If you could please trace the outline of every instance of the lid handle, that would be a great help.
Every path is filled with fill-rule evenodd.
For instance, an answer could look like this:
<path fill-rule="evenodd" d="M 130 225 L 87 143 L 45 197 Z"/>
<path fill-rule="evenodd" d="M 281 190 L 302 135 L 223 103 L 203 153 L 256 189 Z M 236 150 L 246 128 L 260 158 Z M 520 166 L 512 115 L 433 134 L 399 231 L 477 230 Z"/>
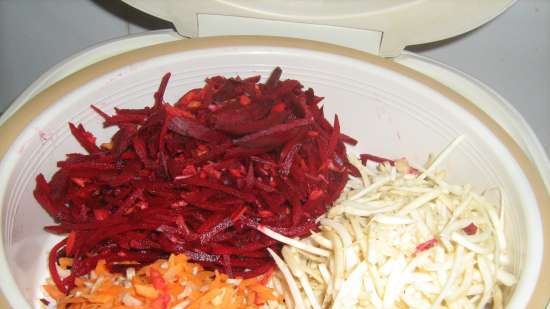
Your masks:
<path fill-rule="evenodd" d="M 378 52 L 382 56 L 398 56 L 405 46 L 426 43 L 441 40 L 461 34 L 476 28 L 489 21 L 512 5 L 517 0 L 468 0 L 452 1 L 430 0 L 396 0 L 390 4 L 385 0 L 310 1 L 277 1 L 277 6 L 273 5 L 276 1 L 226 0 L 124 0 L 123 1 L 145 12 L 173 23 L 177 31 L 183 36 L 192 37 L 200 36 L 201 16 L 222 16 L 239 18 L 286 22 L 305 25 L 330 26 L 381 33 Z M 325 37 L 316 34 L 314 39 L 334 43 L 334 37 L 328 32 Z M 254 34 L 255 28 L 241 28 L 241 35 Z M 219 35 L 227 34 L 226 25 L 218 25 Z M 288 27 L 285 23 L 273 23 L 271 27 Z M 209 32 L 212 36 L 216 32 L 211 26 Z M 305 34 L 303 38 L 312 39 Z M 367 35 L 364 39 L 373 39 Z"/>

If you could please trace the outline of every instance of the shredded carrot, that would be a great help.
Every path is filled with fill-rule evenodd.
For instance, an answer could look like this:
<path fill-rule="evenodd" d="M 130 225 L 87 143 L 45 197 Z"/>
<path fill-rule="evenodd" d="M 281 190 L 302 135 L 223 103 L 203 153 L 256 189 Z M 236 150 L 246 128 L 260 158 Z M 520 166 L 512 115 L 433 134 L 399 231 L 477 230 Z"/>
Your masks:
<path fill-rule="evenodd" d="M 55 300 L 58 301 L 64 297 L 64 294 L 60 291 L 58 290 L 54 284 L 46 284 L 48 285 L 44 285 L 43 287 L 47 294 Z"/>
<path fill-rule="evenodd" d="M 239 278 L 231 280 L 226 274 L 204 270 L 199 264 L 189 263 L 185 255 L 171 255 L 167 260 L 161 259 L 136 271 L 130 271 L 125 274 L 133 273 L 131 278 L 119 273 L 110 273 L 104 261 L 100 261 L 92 273 L 75 279 L 75 287 L 66 295 L 59 291 L 53 282 L 47 283 L 44 287 L 46 294 L 57 303 L 57 309 L 144 309 L 149 308 L 158 309 L 181 308 L 189 309 L 202 308 L 238 309 L 242 308 L 251 309 L 263 306 L 269 301 L 274 301 L 282 305 L 283 298 L 266 285 L 271 273 L 259 277 L 243 280 Z M 72 260 L 68 259 L 64 260 L 58 262 L 63 269 L 72 266 Z"/>
<path fill-rule="evenodd" d="M 73 264 L 73 260 L 72 258 L 62 257 L 61 259 L 60 257 L 58 261 L 60 266 L 63 269 L 67 269 L 67 268 L 72 266 Z"/>

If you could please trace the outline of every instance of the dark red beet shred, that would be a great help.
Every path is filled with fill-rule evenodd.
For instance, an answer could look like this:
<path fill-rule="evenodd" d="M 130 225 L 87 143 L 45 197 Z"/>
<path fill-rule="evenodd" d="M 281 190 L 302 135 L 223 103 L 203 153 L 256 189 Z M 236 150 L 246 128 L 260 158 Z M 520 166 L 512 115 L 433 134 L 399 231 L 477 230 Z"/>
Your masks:
<path fill-rule="evenodd" d="M 317 227 L 315 221 L 339 196 L 350 175 L 357 175 L 358 171 L 348 162 L 344 143 L 356 144 L 354 139 L 341 133 L 337 117 L 333 126 L 325 119 L 319 103 L 322 99 L 295 80 L 280 80 L 281 68 L 276 68 L 264 85 L 257 76 L 244 79 L 217 76 L 206 79 L 205 87 L 189 91 L 172 106 L 162 99 L 171 74 L 166 74 L 154 96 L 154 106 L 141 109 L 117 109 L 112 117 L 92 106 L 105 120 L 105 126 L 118 126 L 111 142 L 97 146 L 95 137 L 81 125 L 69 124 L 71 132 L 88 154 L 68 154 L 66 159 L 58 163 L 59 169 L 48 183 L 42 174 L 36 178 L 35 198 L 58 224 L 46 227 L 49 232 L 69 235 L 51 250 L 49 266 L 53 280 L 61 291 L 69 291 L 73 286 L 75 277 L 89 273 L 100 259 L 105 259 L 111 270 L 120 272 L 126 266 L 141 266 L 172 253 L 184 253 L 192 260 L 235 276 L 249 277 L 259 275 L 271 269 L 274 264 L 264 248 L 280 249 L 280 244 L 257 231 L 256 227 L 261 224 L 288 236 L 304 236 Z M 68 278 L 60 278 L 54 265 L 61 256 L 73 257 L 74 261 Z"/>

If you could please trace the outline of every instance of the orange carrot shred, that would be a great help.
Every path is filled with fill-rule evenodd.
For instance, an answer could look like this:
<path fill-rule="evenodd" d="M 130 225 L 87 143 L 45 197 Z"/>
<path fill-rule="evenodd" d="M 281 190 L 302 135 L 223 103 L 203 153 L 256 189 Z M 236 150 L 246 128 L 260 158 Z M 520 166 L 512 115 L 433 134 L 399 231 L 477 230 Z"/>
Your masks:
<path fill-rule="evenodd" d="M 187 257 L 183 255 L 171 255 L 167 260 L 161 259 L 137 271 L 131 280 L 121 273 L 110 273 L 104 260 L 100 260 L 92 274 L 75 278 L 75 287 L 66 295 L 58 290 L 53 281 L 43 286 L 46 294 L 57 302 L 57 309 L 147 309 L 168 309 L 180 304 L 187 309 L 201 309 L 205 308 L 222 309 L 253 309 L 262 306 L 270 299 L 282 303 L 282 297 L 266 286 L 273 271 L 271 270 L 257 278 L 243 279 L 230 279 L 226 274 L 204 270 L 199 264 L 189 263 Z M 73 261 L 69 259 L 64 261 L 60 260 L 60 264 L 70 265 Z"/>

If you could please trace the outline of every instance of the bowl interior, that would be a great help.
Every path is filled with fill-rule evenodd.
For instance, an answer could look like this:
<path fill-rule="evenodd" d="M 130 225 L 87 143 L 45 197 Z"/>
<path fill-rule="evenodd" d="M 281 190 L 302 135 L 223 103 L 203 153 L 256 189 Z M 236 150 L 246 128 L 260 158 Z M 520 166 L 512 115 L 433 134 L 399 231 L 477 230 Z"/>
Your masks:
<path fill-rule="evenodd" d="M 47 276 L 46 258 L 48 250 L 57 238 L 45 232 L 42 227 L 53 222 L 35 200 L 32 193 L 36 175 L 43 172 L 48 180 L 56 169 L 56 162 L 63 159 L 66 153 L 83 151 L 68 131 L 67 122 L 83 123 L 87 129 L 95 133 L 99 143 L 109 140 L 114 130 L 102 128 L 102 119 L 89 108 L 92 103 L 111 113 L 114 107 L 135 108 L 153 104 L 153 96 L 162 75 L 167 72 L 173 73 L 164 99 L 173 103 L 187 90 L 201 86 L 206 77 L 216 75 L 232 76 L 239 75 L 243 77 L 260 74 L 265 78 L 275 66 L 282 66 L 285 78 L 299 79 L 305 87 L 312 87 L 318 95 L 325 97 L 324 103 L 328 118 L 332 119 L 334 112 L 339 115 L 343 131 L 359 140 L 359 144 L 351 151 L 366 152 L 388 157 L 406 157 L 414 162 L 423 163 L 429 153 L 437 152 L 459 135 L 466 135 L 465 139 L 441 167 L 449 171 L 449 181 L 461 184 L 470 183 L 479 192 L 485 189 L 499 187 L 504 194 L 506 229 L 511 255 L 511 271 L 521 276 L 514 291 L 508 296 L 510 307 L 523 307 L 533 287 L 542 253 L 536 233 L 540 230 L 536 203 L 525 176 L 506 148 L 485 125 L 459 105 L 440 93 L 385 66 L 335 54 L 298 48 L 259 45 L 217 47 L 177 52 L 125 66 L 72 90 L 33 121 L 14 143 L 2 162 L 0 184 L 2 243 L 7 263 L 15 282 L 15 286 L 10 282 L 3 283 L 4 294 L 14 303 L 23 304 L 24 300 L 13 300 L 22 295 L 29 305 L 39 309 L 40 285 Z"/>

